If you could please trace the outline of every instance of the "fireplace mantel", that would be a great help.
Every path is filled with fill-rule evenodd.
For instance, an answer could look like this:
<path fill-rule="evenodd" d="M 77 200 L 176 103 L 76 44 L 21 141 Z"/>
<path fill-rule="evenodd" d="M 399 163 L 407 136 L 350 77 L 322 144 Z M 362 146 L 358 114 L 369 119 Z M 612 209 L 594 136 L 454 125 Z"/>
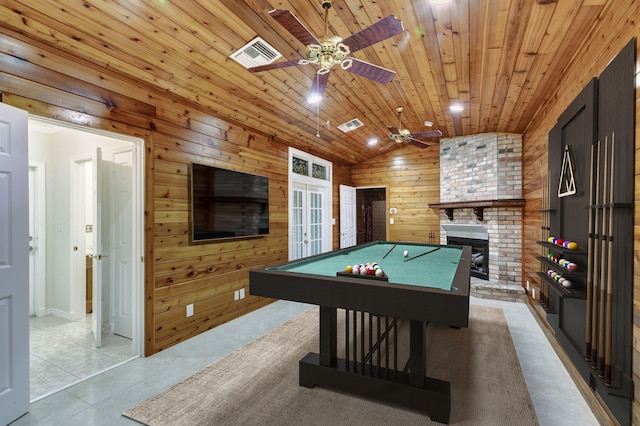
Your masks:
<path fill-rule="evenodd" d="M 483 200 L 461 201 L 438 203 L 430 203 L 428 208 L 439 209 L 444 209 L 449 220 L 453 220 L 453 213 L 455 209 L 468 208 L 472 208 L 474 213 L 479 221 L 483 221 L 483 216 L 484 208 L 501 207 L 523 207 L 525 203 L 525 199 L 495 199 L 493 200 Z"/>

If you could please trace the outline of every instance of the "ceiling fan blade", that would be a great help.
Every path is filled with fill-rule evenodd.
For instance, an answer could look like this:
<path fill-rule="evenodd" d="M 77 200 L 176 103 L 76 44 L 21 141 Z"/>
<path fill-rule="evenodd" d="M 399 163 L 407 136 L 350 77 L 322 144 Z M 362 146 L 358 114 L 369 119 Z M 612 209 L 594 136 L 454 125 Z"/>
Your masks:
<path fill-rule="evenodd" d="M 400 134 L 399 130 L 395 127 L 391 126 L 387 126 L 387 130 L 388 128 L 391 133 L 391 134 L 395 134 L 399 135 Z"/>
<path fill-rule="evenodd" d="M 426 148 L 430 146 L 432 144 L 412 138 L 408 138 L 407 143 L 411 145 L 415 146 L 419 148 Z"/>
<path fill-rule="evenodd" d="M 346 44 L 350 49 L 351 53 L 355 52 L 364 48 L 401 33 L 404 31 L 402 22 L 396 16 L 390 15 L 386 17 L 366 28 L 342 40 L 342 43 Z"/>
<path fill-rule="evenodd" d="M 430 130 L 432 131 L 427 131 L 415 133 L 411 133 L 411 137 L 418 139 L 422 138 L 426 138 L 441 137 L 443 133 L 439 130 Z"/>
<path fill-rule="evenodd" d="M 381 151 L 382 151 L 387 149 L 391 147 L 397 143 L 395 141 L 391 141 L 391 142 L 386 145 L 385 145 L 378 150 Z"/>
<path fill-rule="evenodd" d="M 268 13 L 282 26 L 286 29 L 299 41 L 306 46 L 312 44 L 321 45 L 320 41 L 303 25 L 294 14 L 287 10 L 274 9 Z"/>
<path fill-rule="evenodd" d="M 322 96 L 325 90 L 329 77 L 330 73 L 323 74 L 321 75 L 316 73 L 314 76 L 311 89 L 308 96 Z"/>
<path fill-rule="evenodd" d="M 282 62 L 278 62 L 270 64 L 247 68 L 251 72 L 258 72 L 288 67 L 295 66 L 299 64 L 299 59 L 293 60 Z"/>
<path fill-rule="evenodd" d="M 396 73 L 394 71 L 354 58 L 349 59 L 353 61 L 351 67 L 344 69 L 347 71 L 366 78 L 383 84 L 389 83 L 394 77 Z"/>

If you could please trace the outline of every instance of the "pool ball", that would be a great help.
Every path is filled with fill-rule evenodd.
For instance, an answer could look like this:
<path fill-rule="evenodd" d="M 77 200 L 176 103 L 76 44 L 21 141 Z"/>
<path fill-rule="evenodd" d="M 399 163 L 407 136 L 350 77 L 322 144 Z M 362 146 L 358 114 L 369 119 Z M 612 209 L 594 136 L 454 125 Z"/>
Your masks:
<path fill-rule="evenodd" d="M 565 266 L 566 268 L 571 271 L 576 271 L 578 268 L 577 264 L 573 263 L 574 262 L 570 262 L 566 265 Z"/>
<path fill-rule="evenodd" d="M 409 252 L 407 251 L 409 250 L 404 250 L 403 254 L 405 258 L 406 257 L 407 257 Z"/>
<path fill-rule="evenodd" d="M 378 277 L 382 277 L 383 273 L 383 270 L 379 268 L 375 270 L 375 276 Z"/>
<path fill-rule="evenodd" d="M 571 250 L 576 250 L 578 248 L 578 244 L 575 242 L 571 241 L 567 244 L 567 248 Z"/>
<path fill-rule="evenodd" d="M 550 243 L 554 243 L 554 240 L 557 238 L 552 236 L 548 238 L 548 242 Z"/>
<path fill-rule="evenodd" d="M 351 274 L 353 269 L 351 265 L 345 267 L 345 273 Z"/>
<path fill-rule="evenodd" d="M 360 271 L 360 275 L 367 275 L 367 268 L 368 267 L 364 266 L 362 267 L 361 267 Z"/>
<path fill-rule="evenodd" d="M 564 242 L 564 240 L 559 238 L 558 238 L 555 240 L 555 244 L 562 246 Z"/>
<path fill-rule="evenodd" d="M 572 285 L 572 283 L 568 280 L 564 280 L 562 284 L 565 288 L 570 288 Z"/>
<path fill-rule="evenodd" d="M 360 272 L 360 268 L 356 265 L 352 267 L 352 274 L 359 274 Z"/>

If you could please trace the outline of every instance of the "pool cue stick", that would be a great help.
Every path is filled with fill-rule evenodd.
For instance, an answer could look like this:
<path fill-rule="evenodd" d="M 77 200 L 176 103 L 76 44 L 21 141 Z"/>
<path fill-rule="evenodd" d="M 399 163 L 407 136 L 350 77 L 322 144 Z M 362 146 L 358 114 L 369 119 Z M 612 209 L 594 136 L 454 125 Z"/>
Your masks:
<path fill-rule="evenodd" d="M 607 201 L 607 187 L 608 145 L 608 137 L 605 137 L 604 154 L 602 200 L 601 253 L 601 258 L 600 262 L 601 266 L 599 306 L 598 333 L 597 367 L 599 376 L 604 378 L 604 328 L 605 318 L 606 296 L 606 282 L 607 246 L 607 226 L 606 215 L 607 211 L 605 206 Z"/>
<path fill-rule="evenodd" d="M 397 244 L 394 244 L 387 252 L 382 258 L 382 259 L 386 258 L 389 253 L 395 248 Z"/>
<path fill-rule="evenodd" d="M 614 173 L 615 169 L 614 165 L 615 159 L 614 154 L 615 132 L 612 132 L 611 157 L 611 168 L 609 202 L 609 222 L 608 271 L 607 294 L 607 308 L 605 330 L 606 335 L 604 363 L 605 385 L 611 387 L 612 373 L 612 325 L 613 303 L 612 297 L 613 293 L 613 236 L 614 188 Z"/>
<path fill-rule="evenodd" d="M 548 193 L 549 174 L 547 173 L 543 176 L 542 195 L 542 241 L 548 242 L 549 234 L 549 218 L 550 214 L 548 211 L 549 206 Z M 542 305 L 546 307 L 548 305 L 547 300 L 547 283 L 542 279 L 540 289 L 540 293 L 539 297 Z M 543 253 L 546 257 L 550 253 L 548 248 L 543 246 Z"/>
<path fill-rule="evenodd" d="M 546 225 L 547 223 L 546 200 L 546 193 L 545 186 L 547 183 L 547 174 L 542 175 L 542 210 L 542 215 L 540 218 L 540 239 L 545 242 L 549 242 L 549 237 L 547 237 Z M 545 307 L 544 298 L 545 291 L 544 287 L 545 283 L 544 280 L 540 280 L 540 304 Z M 546 256 L 550 253 L 545 246 L 542 246 L 542 255 Z M 544 264 L 540 262 L 541 269 Z"/>
<path fill-rule="evenodd" d="M 595 203 L 593 245 L 593 264 L 592 277 L 593 281 L 592 294 L 592 309 L 591 342 L 591 351 L 589 358 L 593 364 L 597 359 L 596 349 L 597 339 L 597 320 L 598 314 L 597 307 L 598 285 L 599 272 L 598 265 L 598 245 L 599 237 L 598 233 L 599 225 L 599 206 L 598 208 L 600 186 L 599 182 L 600 174 L 600 143 L 599 140 L 597 144 L 596 165 L 596 176 Z"/>
<path fill-rule="evenodd" d="M 439 247 L 437 247 L 433 249 L 415 256 L 404 260 L 404 262 L 406 262 L 414 259 L 428 254 L 438 250 L 441 248 Z"/>
<path fill-rule="evenodd" d="M 594 165 L 594 147 L 592 143 L 591 150 L 589 196 L 588 225 L 588 245 L 587 249 L 588 253 L 587 268 L 586 295 L 586 308 L 585 339 L 585 359 L 589 361 L 591 350 L 591 319 L 592 288 L 593 284 L 592 279 L 593 255 L 593 183 L 594 175 L 593 171 Z"/>
<path fill-rule="evenodd" d="M 550 234 L 550 203 L 550 189 L 551 177 L 548 171 L 545 176 L 544 191 L 544 199 L 546 212 L 545 215 L 545 236 L 544 241 L 548 241 Z M 549 284 L 544 281 L 544 306 L 547 307 L 549 306 Z M 547 247 L 546 252 L 548 256 L 549 250 Z"/>

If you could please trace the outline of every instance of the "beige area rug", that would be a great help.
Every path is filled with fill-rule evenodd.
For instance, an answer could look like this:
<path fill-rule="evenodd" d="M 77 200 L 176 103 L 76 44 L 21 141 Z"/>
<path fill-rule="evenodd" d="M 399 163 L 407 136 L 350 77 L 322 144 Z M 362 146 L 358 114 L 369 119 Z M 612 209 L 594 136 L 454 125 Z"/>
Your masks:
<path fill-rule="evenodd" d="M 190 377 L 124 413 L 126 417 L 148 425 L 385 425 L 438 425 L 425 415 L 400 407 L 391 406 L 368 399 L 317 387 L 310 389 L 298 385 L 298 361 L 309 352 L 318 352 L 318 309 L 314 308 L 302 314 L 262 337 L 241 348 Z M 470 328 L 456 329 L 429 325 L 428 330 L 427 376 L 452 382 L 451 424 L 466 425 L 537 425 L 537 420 L 502 309 L 470 305 Z"/>

